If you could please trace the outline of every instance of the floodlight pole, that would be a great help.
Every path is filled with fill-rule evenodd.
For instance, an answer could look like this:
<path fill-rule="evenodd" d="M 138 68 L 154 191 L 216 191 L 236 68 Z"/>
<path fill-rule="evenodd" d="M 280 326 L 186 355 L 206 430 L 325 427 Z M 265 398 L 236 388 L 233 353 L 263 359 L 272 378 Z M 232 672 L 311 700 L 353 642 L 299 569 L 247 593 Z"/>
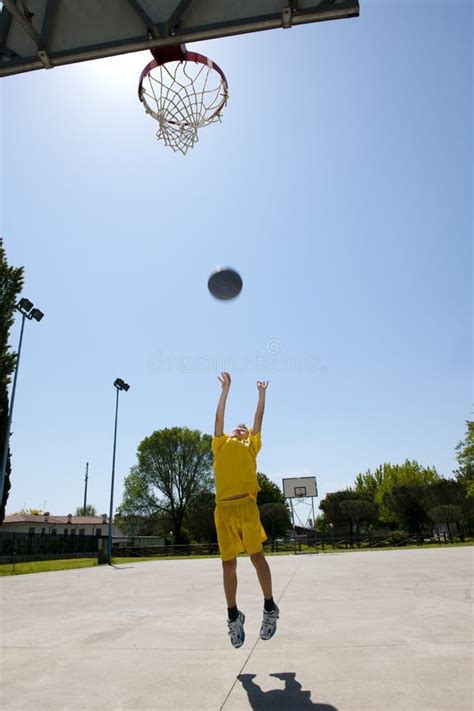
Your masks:
<path fill-rule="evenodd" d="M 33 309 L 33 305 L 28 299 L 21 299 L 15 308 L 22 314 L 22 319 L 19 343 L 15 366 L 9 409 L 7 424 L 3 446 L 0 474 L 0 508 L 3 503 L 3 498 L 7 464 L 12 421 L 17 381 L 23 339 L 24 327 L 26 319 L 30 320 L 34 318 L 35 320 L 40 321 L 44 315 L 39 309 Z"/>
<path fill-rule="evenodd" d="M 86 462 L 85 483 L 84 496 L 83 513 L 84 517 L 86 514 L 87 496 L 88 478 L 88 474 L 89 464 L 90 463 Z"/>
<path fill-rule="evenodd" d="M 113 527 L 113 501 L 114 489 L 115 467 L 116 450 L 117 430 L 118 416 L 119 392 L 122 390 L 128 391 L 129 385 L 122 380 L 117 378 L 114 383 L 116 390 L 115 422 L 114 429 L 113 453 L 112 464 L 111 487 L 109 517 L 108 535 L 107 548 L 107 561 L 109 565 L 112 565 L 112 549 Z"/>
<path fill-rule="evenodd" d="M 3 447 L 1 468 L 0 481 L 0 506 L 3 501 L 4 484 L 6 475 L 6 470 L 8 455 L 13 411 L 18 373 L 20 360 L 26 314 L 23 313 L 20 333 L 20 337 L 17 355 L 14 375 L 10 403 L 9 412 Z"/>

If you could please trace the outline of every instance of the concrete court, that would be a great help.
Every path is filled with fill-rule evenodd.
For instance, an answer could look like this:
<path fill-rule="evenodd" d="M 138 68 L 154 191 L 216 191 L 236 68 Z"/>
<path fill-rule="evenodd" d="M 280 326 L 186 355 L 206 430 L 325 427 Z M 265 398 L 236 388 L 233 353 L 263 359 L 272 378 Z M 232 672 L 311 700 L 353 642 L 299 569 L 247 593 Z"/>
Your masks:
<path fill-rule="evenodd" d="M 226 616 L 219 559 L 161 561 L 0 578 L 2 596 L 0 710 L 26 709 L 30 711 L 86 710 L 137 711 L 238 711 L 250 709 L 337 711 L 470 711 L 472 707 L 472 580 L 474 547 L 381 551 L 270 557 L 276 598 L 280 603 L 281 617 L 277 635 L 267 643 L 258 639 L 261 611 L 261 600 L 253 567 L 247 558 L 239 559 L 239 605 L 247 617 L 245 646 L 234 651 L 226 634 Z"/>

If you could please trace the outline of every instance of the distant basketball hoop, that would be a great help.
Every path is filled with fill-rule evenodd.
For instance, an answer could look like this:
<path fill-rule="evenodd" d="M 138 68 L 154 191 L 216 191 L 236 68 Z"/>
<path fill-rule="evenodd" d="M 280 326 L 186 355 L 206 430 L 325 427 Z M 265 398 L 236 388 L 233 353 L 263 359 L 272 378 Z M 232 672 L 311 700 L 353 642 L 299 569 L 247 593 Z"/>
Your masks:
<path fill-rule="evenodd" d="M 295 524 L 295 517 L 297 518 L 302 528 L 306 528 L 298 514 L 298 507 L 303 508 L 304 506 L 312 508 L 312 526 L 314 527 L 315 516 L 314 507 L 314 500 L 318 495 L 316 479 L 313 475 L 312 477 L 304 477 L 286 478 L 282 480 L 284 497 L 289 500 L 292 518 L 293 532 L 296 533 Z"/>
<path fill-rule="evenodd" d="M 316 497 L 318 496 L 316 479 L 313 475 L 312 477 L 306 477 L 284 478 L 283 481 L 283 491 L 285 498 L 291 499 L 293 498 Z"/>

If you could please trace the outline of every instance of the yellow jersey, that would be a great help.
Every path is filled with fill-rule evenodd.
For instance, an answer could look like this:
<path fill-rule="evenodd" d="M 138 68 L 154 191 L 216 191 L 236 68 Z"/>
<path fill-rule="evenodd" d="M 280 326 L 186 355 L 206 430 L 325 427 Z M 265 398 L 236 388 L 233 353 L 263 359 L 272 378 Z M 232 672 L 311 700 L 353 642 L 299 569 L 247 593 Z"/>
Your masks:
<path fill-rule="evenodd" d="M 216 501 L 243 494 L 250 494 L 255 500 L 260 489 L 258 484 L 256 459 L 261 446 L 261 432 L 254 434 L 250 429 L 248 439 L 240 441 L 225 434 L 213 437 L 212 444 L 212 449 L 214 456 L 214 472 L 216 487 Z"/>

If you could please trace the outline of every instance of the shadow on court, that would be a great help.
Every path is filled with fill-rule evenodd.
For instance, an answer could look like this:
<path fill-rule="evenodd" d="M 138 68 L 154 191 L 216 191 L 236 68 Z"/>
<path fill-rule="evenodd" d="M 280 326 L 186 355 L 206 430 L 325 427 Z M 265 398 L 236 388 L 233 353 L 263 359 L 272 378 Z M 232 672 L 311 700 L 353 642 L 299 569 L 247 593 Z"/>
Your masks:
<path fill-rule="evenodd" d="M 314 711 L 337 711 L 336 707 L 329 704 L 321 703 L 315 703 L 310 699 L 311 691 L 303 690 L 301 684 L 297 681 L 295 673 L 291 672 L 285 673 L 275 673 L 269 675 L 285 682 L 285 689 L 275 689 L 265 692 L 254 682 L 255 674 L 240 674 L 238 678 L 247 694 L 251 708 L 255 711 L 260 711 L 268 709 L 275 711 L 302 711 L 311 709 Z"/>

